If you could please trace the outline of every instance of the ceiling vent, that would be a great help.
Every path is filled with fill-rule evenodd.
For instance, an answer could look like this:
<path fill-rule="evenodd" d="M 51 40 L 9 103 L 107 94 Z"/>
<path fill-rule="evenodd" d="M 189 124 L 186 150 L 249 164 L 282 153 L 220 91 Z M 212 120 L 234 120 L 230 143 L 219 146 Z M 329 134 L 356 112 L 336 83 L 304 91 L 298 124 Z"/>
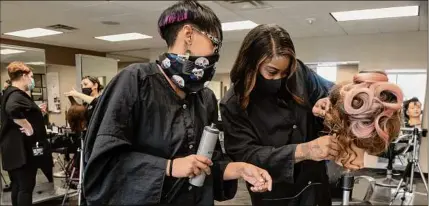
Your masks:
<path fill-rule="evenodd" d="M 65 33 L 70 32 L 72 32 L 78 29 L 70 26 L 60 24 L 56 24 L 56 25 L 47 26 L 46 29 L 52 29 L 50 30 L 60 31 Z"/>
<path fill-rule="evenodd" d="M 238 10 L 251 10 L 260 9 L 273 8 L 265 2 L 260 0 L 251 1 L 247 0 L 224 0 L 222 1 L 215 1 L 215 3 L 217 3 L 223 7 L 228 9 L 237 11 Z"/>

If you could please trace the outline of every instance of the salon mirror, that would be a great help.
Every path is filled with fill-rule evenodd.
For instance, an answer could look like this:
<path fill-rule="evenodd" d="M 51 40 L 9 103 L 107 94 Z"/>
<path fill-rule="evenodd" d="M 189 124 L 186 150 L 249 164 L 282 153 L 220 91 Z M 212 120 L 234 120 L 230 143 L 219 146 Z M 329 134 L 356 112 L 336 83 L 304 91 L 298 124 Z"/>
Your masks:
<path fill-rule="evenodd" d="M 29 66 L 33 69 L 34 78 L 35 82 L 35 88 L 31 92 L 31 96 L 37 105 L 48 102 L 48 96 L 46 76 L 45 51 L 42 49 L 26 47 L 12 45 L 0 44 L 1 64 L 1 75 L 0 80 L 2 84 L 2 89 L 3 89 L 5 81 L 9 79 L 8 73 L 6 68 L 8 64 L 14 61 L 19 61 L 23 62 Z"/>
<path fill-rule="evenodd" d="M 81 91 L 81 81 L 83 77 L 88 76 L 92 76 L 97 77 L 101 84 L 101 85 L 106 86 L 111 80 L 118 72 L 118 60 L 113 58 L 93 56 L 89 55 L 76 54 L 76 90 Z"/>

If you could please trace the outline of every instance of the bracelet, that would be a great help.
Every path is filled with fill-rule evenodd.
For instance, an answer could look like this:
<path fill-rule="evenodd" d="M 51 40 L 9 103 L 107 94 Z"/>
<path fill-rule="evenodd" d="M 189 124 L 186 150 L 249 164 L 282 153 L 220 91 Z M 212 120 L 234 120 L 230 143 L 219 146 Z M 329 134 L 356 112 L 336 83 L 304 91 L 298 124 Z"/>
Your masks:
<path fill-rule="evenodd" d="M 171 159 L 170 162 L 169 169 L 169 173 L 171 177 L 173 177 L 172 173 L 173 167 L 173 160 L 175 159 Z"/>

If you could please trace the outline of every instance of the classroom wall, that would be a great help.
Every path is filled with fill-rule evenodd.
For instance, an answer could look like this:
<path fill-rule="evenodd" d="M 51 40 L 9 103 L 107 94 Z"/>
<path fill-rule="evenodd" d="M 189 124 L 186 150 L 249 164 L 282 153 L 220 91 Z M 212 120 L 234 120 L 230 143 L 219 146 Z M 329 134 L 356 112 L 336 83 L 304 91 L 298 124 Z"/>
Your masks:
<path fill-rule="evenodd" d="M 331 62 L 354 61 L 359 61 L 359 70 L 375 70 L 398 69 L 423 69 L 427 68 L 428 41 L 427 37 L 428 35 L 427 31 L 420 31 L 418 32 L 386 33 L 361 35 L 337 36 L 326 37 L 296 38 L 293 39 L 298 58 L 302 60 L 306 63 L 315 62 Z M 241 42 L 229 42 L 224 44 L 220 53 L 221 57 L 217 67 L 217 73 L 227 73 L 229 72 L 238 53 Z M 156 48 L 149 51 L 151 61 L 157 60 L 159 54 L 166 51 L 166 48 Z"/>

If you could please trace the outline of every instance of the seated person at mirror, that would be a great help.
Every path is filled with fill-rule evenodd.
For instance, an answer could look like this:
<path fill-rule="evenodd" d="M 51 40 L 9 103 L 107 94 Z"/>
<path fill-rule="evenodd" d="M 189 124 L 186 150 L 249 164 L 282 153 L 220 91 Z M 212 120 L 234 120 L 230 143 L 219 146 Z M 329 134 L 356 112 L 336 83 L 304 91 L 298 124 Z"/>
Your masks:
<path fill-rule="evenodd" d="M 404 102 L 404 108 L 403 108 L 405 120 L 405 127 L 413 127 L 417 126 L 417 127 L 421 126 L 421 125 L 422 104 L 417 97 L 414 97 Z"/>

